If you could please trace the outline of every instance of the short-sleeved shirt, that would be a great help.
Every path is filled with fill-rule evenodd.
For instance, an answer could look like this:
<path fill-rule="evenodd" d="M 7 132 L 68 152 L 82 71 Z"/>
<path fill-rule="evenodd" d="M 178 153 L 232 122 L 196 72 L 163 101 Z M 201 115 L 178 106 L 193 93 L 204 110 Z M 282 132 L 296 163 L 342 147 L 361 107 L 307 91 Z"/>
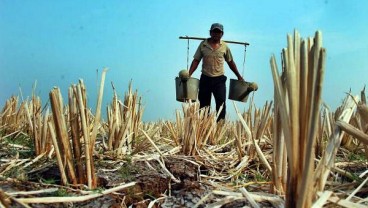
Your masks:
<path fill-rule="evenodd" d="M 208 39 L 207 39 L 203 41 L 202 41 L 199 46 L 193 58 L 199 61 L 203 58 L 202 69 L 202 73 L 207 76 L 214 77 L 224 75 L 224 61 L 228 62 L 232 60 L 233 60 L 233 58 L 230 49 L 225 42 L 221 40 L 220 43 L 220 47 L 215 50 L 212 48 L 208 41 Z"/>

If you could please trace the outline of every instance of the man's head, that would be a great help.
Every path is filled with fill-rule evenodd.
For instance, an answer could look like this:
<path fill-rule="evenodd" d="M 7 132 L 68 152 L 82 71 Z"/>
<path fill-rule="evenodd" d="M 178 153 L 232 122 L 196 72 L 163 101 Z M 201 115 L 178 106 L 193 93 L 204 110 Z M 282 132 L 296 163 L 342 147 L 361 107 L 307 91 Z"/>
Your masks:
<path fill-rule="evenodd" d="M 219 41 L 222 37 L 224 33 L 223 30 L 223 25 L 219 23 L 213 23 L 211 26 L 210 30 L 210 34 L 211 38 L 215 40 L 215 41 Z"/>
<path fill-rule="evenodd" d="M 223 25 L 219 23 L 213 23 L 211 26 L 210 31 L 217 30 L 221 32 L 223 32 Z"/>

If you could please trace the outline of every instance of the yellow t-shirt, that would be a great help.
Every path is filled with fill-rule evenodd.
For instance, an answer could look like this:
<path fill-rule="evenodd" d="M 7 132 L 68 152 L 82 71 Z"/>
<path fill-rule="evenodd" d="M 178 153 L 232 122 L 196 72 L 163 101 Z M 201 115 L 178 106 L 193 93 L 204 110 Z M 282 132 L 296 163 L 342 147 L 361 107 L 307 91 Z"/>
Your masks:
<path fill-rule="evenodd" d="M 215 77 L 219 76 L 224 75 L 224 61 L 228 62 L 232 60 L 233 60 L 233 58 L 230 49 L 225 42 L 221 40 L 220 43 L 220 47 L 215 50 L 212 48 L 208 42 L 208 38 L 207 40 L 202 41 L 199 46 L 193 58 L 199 61 L 203 58 L 202 69 L 202 73 L 207 76 L 211 77 Z"/>

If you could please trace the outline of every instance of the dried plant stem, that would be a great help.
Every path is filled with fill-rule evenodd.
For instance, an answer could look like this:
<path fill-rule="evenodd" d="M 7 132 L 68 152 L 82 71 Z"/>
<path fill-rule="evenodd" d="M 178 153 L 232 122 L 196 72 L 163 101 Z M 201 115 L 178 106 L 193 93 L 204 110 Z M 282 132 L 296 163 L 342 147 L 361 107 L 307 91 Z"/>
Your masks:
<path fill-rule="evenodd" d="M 315 189 L 318 191 L 322 191 L 324 188 L 329 174 L 332 166 L 333 167 L 338 148 L 340 147 L 341 140 L 343 136 L 343 133 L 337 125 L 330 137 L 325 151 L 317 167 L 314 175 L 315 185 Z M 356 95 L 353 100 L 349 95 L 345 101 L 342 107 L 342 113 L 338 119 L 345 122 L 348 122 L 356 108 L 356 103 L 353 101 L 360 99 Z"/>
<path fill-rule="evenodd" d="M 262 152 L 262 151 L 258 145 L 252 137 L 250 130 L 245 121 L 239 112 L 239 111 L 234 101 L 233 103 L 234 107 L 238 116 L 238 117 L 247 133 L 247 136 L 252 139 L 253 143 L 254 147 L 255 146 L 258 156 L 259 154 L 260 159 L 270 173 L 272 172 L 272 169 L 270 165 Z"/>
<path fill-rule="evenodd" d="M 68 184 L 68 180 L 65 171 L 63 161 L 61 153 L 59 149 L 59 146 L 56 138 L 55 131 L 53 127 L 51 122 L 48 122 L 48 124 L 50 131 L 51 137 L 55 151 L 56 156 L 58 165 L 61 175 L 62 182 L 64 185 Z"/>
<path fill-rule="evenodd" d="M 337 121 L 335 124 L 342 129 L 342 130 L 356 138 L 362 142 L 366 145 L 368 145 L 368 135 L 361 131 L 357 129 L 353 126 L 347 123 L 348 122 L 341 121 Z"/>
<path fill-rule="evenodd" d="M 91 135 L 91 139 L 93 145 L 94 144 L 96 139 L 98 128 L 100 126 L 101 112 L 102 101 L 104 88 L 104 84 L 107 70 L 109 69 L 105 68 L 102 73 L 101 78 L 100 88 L 99 91 L 97 103 L 95 121 L 93 126 L 93 130 Z M 93 152 L 93 148 L 92 151 L 90 152 Z"/>
<path fill-rule="evenodd" d="M 287 162 L 288 173 L 286 193 L 286 206 L 291 207 L 310 207 L 315 194 L 313 186 L 314 165 L 313 167 L 314 158 L 313 151 L 316 140 L 319 121 L 319 109 L 321 104 L 322 88 L 326 53 L 324 48 L 322 48 L 322 37 L 321 32 L 317 31 L 314 38 L 314 44 L 307 46 L 306 41 L 301 40 L 298 32 L 294 30 L 294 37 L 287 35 L 287 48 L 282 50 L 282 55 L 284 62 L 282 75 L 279 77 L 275 57 L 271 57 L 270 63 L 273 76 L 275 92 L 275 114 L 274 120 L 275 150 L 277 151 L 274 155 L 275 162 L 274 167 L 274 179 L 277 192 L 281 191 L 283 187 L 284 181 L 281 176 L 286 165 L 283 161 L 283 146 L 282 141 L 285 141 L 288 163 Z"/>
<path fill-rule="evenodd" d="M 330 191 L 326 191 L 324 192 L 323 192 L 318 200 L 313 204 L 312 208 L 322 208 L 323 206 L 328 200 L 332 194 L 334 192 Z"/>
<path fill-rule="evenodd" d="M 78 183 L 83 184 L 87 183 L 86 182 L 86 177 L 85 179 L 82 157 L 82 146 L 80 142 L 80 126 L 78 118 L 77 101 L 74 92 L 78 91 L 76 86 L 72 86 L 70 87 L 69 88 L 68 94 L 69 100 L 69 120 L 71 135 L 72 142 L 73 146 L 73 150 L 74 158 L 76 161 L 76 166 L 78 181 Z"/>
<path fill-rule="evenodd" d="M 242 192 L 243 196 L 247 198 L 247 199 L 254 208 L 258 208 L 260 207 L 251 196 L 247 190 L 244 188 L 244 187 L 239 190 Z"/>
<path fill-rule="evenodd" d="M 153 146 L 160 155 L 162 156 L 162 152 L 160 150 L 154 142 L 146 132 L 142 129 L 140 129 L 142 132 Z"/>
<path fill-rule="evenodd" d="M 92 159 L 93 155 L 91 153 L 91 148 L 90 146 L 92 145 L 90 140 L 89 129 L 87 126 L 87 122 L 86 119 L 84 101 L 82 95 L 81 85 L 81 81 L 80 83 L 77 87 L 77 98 L 79 106 L 80 118 L 81 119 L 83 136 L 85 144 L 85 153 L 86 159 L 85 163 L 87 171 L 87 183 L 89 188 L 94 188 L 92 174 L 92 167 L 91 163 L 93 162 Z"/>
<path fill-rule="evenodd" d="M 47 109 L 44 116 L 43 123 L 42 133 L 41 142 L 41 150 L 42 152 L 50 150 L 49 149 L 49 147 L 45 146 L 49 143 L 48 140 L 48 122 L 49 112 L 49 108 L 47 108 Z"/>
<path fill-rule="evenodd" d="M 58 188 L 48 188 L 46 189 L 41 190 L 27 191 L 23 191 L 8 193 L 10 196 L 14 196 L 27 195 L 27 196 L 32 195 L 40 194 L 45 193 L 52 193 L 58 191 Z"/>
<path fill-rule="evenodd" d="M 325 49 L 318 49 L 314 53 L 320 52 L 320 55 L 317 60 L 318 64 L 316 69 L 316 78 L 315 83 L 312 85 L 315 86 L 313 99 L 313 103 L 310 114 L 310 118 L 308 126 L 307 134 L 306 148 L 304 161 L 305 161 L 302 174 L 301 174 L 303 179 L 298 191 L 301 195 L 300 205 L 306 206 L 307 207 L 311 206 L 313 194 L 313 188 L 314 162 L 314 152 L 313 150 L 315 145 L 317 132 L 318 128 L 317 126 L 319 118 L 319 109 L 321 104 L 322 90 L 323 81 L 324 75 L 324 70 L 326 55 Z M 316 35 L 317 42 L 321 42 L 321 35 L 318 31 Z"/>
<path fill-rule="evenodd" d="M 101 108 L 103 95 L 105 78 L 107 70 L 107 68 L 106 68 L 102 71 L 100 87 L 98 97 L 95 118 L 92 132 L 91 136 L 89 140 L 90 144 L 89 148 L 86 147 L 86 153 L 89 152 L 88 155 L 93 158 L 93 155 L 98 128 L 102 125 L 100 125 L 101 113 Z M 97 179 L 95 174 L 94 167 L 93 159 L 90 158 L 90 165 L 91 183 L 92 184 L 88 183 L 90 188 L 94 188 L 97 187 Z"/>
<path fill-rule="evenodd" d="M 63 197 L 44 197 L 24 198 L 18 198 L 17 200 L 23 203 L 29 204 L 32 203 L 36 203 L 47 204 L 54 203 L 73 202 L 81 202 L 89 200 L 116 192 L 133 186 L 137 183 L 135 182 L 131 182 L 126 184 L 120 185 L 120 186 L 105 190 L 100 193 L 87 195 L 88 196 L 83 196 Z"/>
<path fill-rule="evenodd" d="M 63 105 L 62 98 L 60 94 L 60 90 L 57 88 L 51 91 L 50 94 L 51 107 L 52 107 L 54 122 L 55 123 L 56 135 L 58 139 L 61 143 L 60 144 L 62 148 L 59 150 L 61 151 L 63 160 L 65 160 L 65 167 L 67 167 L 67 172 L 71 183 L 75 184 L 77 183 L 76 179 L 76 175 L 74 169 L 73 163 L 73 159 L 70 146 L 66 123 L 65 121 L 63 109 Z"/>

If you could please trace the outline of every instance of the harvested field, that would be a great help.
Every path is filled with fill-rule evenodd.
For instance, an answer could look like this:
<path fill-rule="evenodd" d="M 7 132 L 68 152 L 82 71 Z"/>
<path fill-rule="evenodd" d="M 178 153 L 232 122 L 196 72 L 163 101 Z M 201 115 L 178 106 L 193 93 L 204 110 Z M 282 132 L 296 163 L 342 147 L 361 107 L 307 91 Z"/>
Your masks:
<path fill-rule="evenodd" d="M 293 36 L 288 35 L 288 45 L 282 52 L 281 72 L 277 67 L 275 56 L 270 60 L 275 92 L 274 101 L 265 103 L 263 107 L 257 109 L 251 97 L 249 108 L 243 112 L 239 111 L 235 102 L 233 104 L 238 116 L 235 121 L 216 122 L 216 112 L 199 108 L 199 103 L 183 103 L 181 110 L 177 110 L 175 121 L 142 122 L 143 108 L 140 95 L 129 86 L 122 101 L 115 94 L 109 106 L 101 106 L 106 70 L 102 72 L 100 88 L 95 112 L 91 111 L 86 99 L 87 91 L 82 80 L 70 87 L 65 102 L 58 88 L 50 90 L 50 102 L 46 104 L 35 94 L 28 100 L 22 100 L 17 96 L 9 98 L 0 113 L 0 207 L 368 207 L 368 201 L 368 145 L 368 109 L 364 87 L 359 96 L 348 93 L 340 107 L 333 112 L 321 101 L 326 52 L 322 45 L 322 33 L 317 31 L 314 38 L 302 39 L 296 30 Z M 101 113 L 103 107 L 107 109 L 107 120 L 102 120 Z"/>

